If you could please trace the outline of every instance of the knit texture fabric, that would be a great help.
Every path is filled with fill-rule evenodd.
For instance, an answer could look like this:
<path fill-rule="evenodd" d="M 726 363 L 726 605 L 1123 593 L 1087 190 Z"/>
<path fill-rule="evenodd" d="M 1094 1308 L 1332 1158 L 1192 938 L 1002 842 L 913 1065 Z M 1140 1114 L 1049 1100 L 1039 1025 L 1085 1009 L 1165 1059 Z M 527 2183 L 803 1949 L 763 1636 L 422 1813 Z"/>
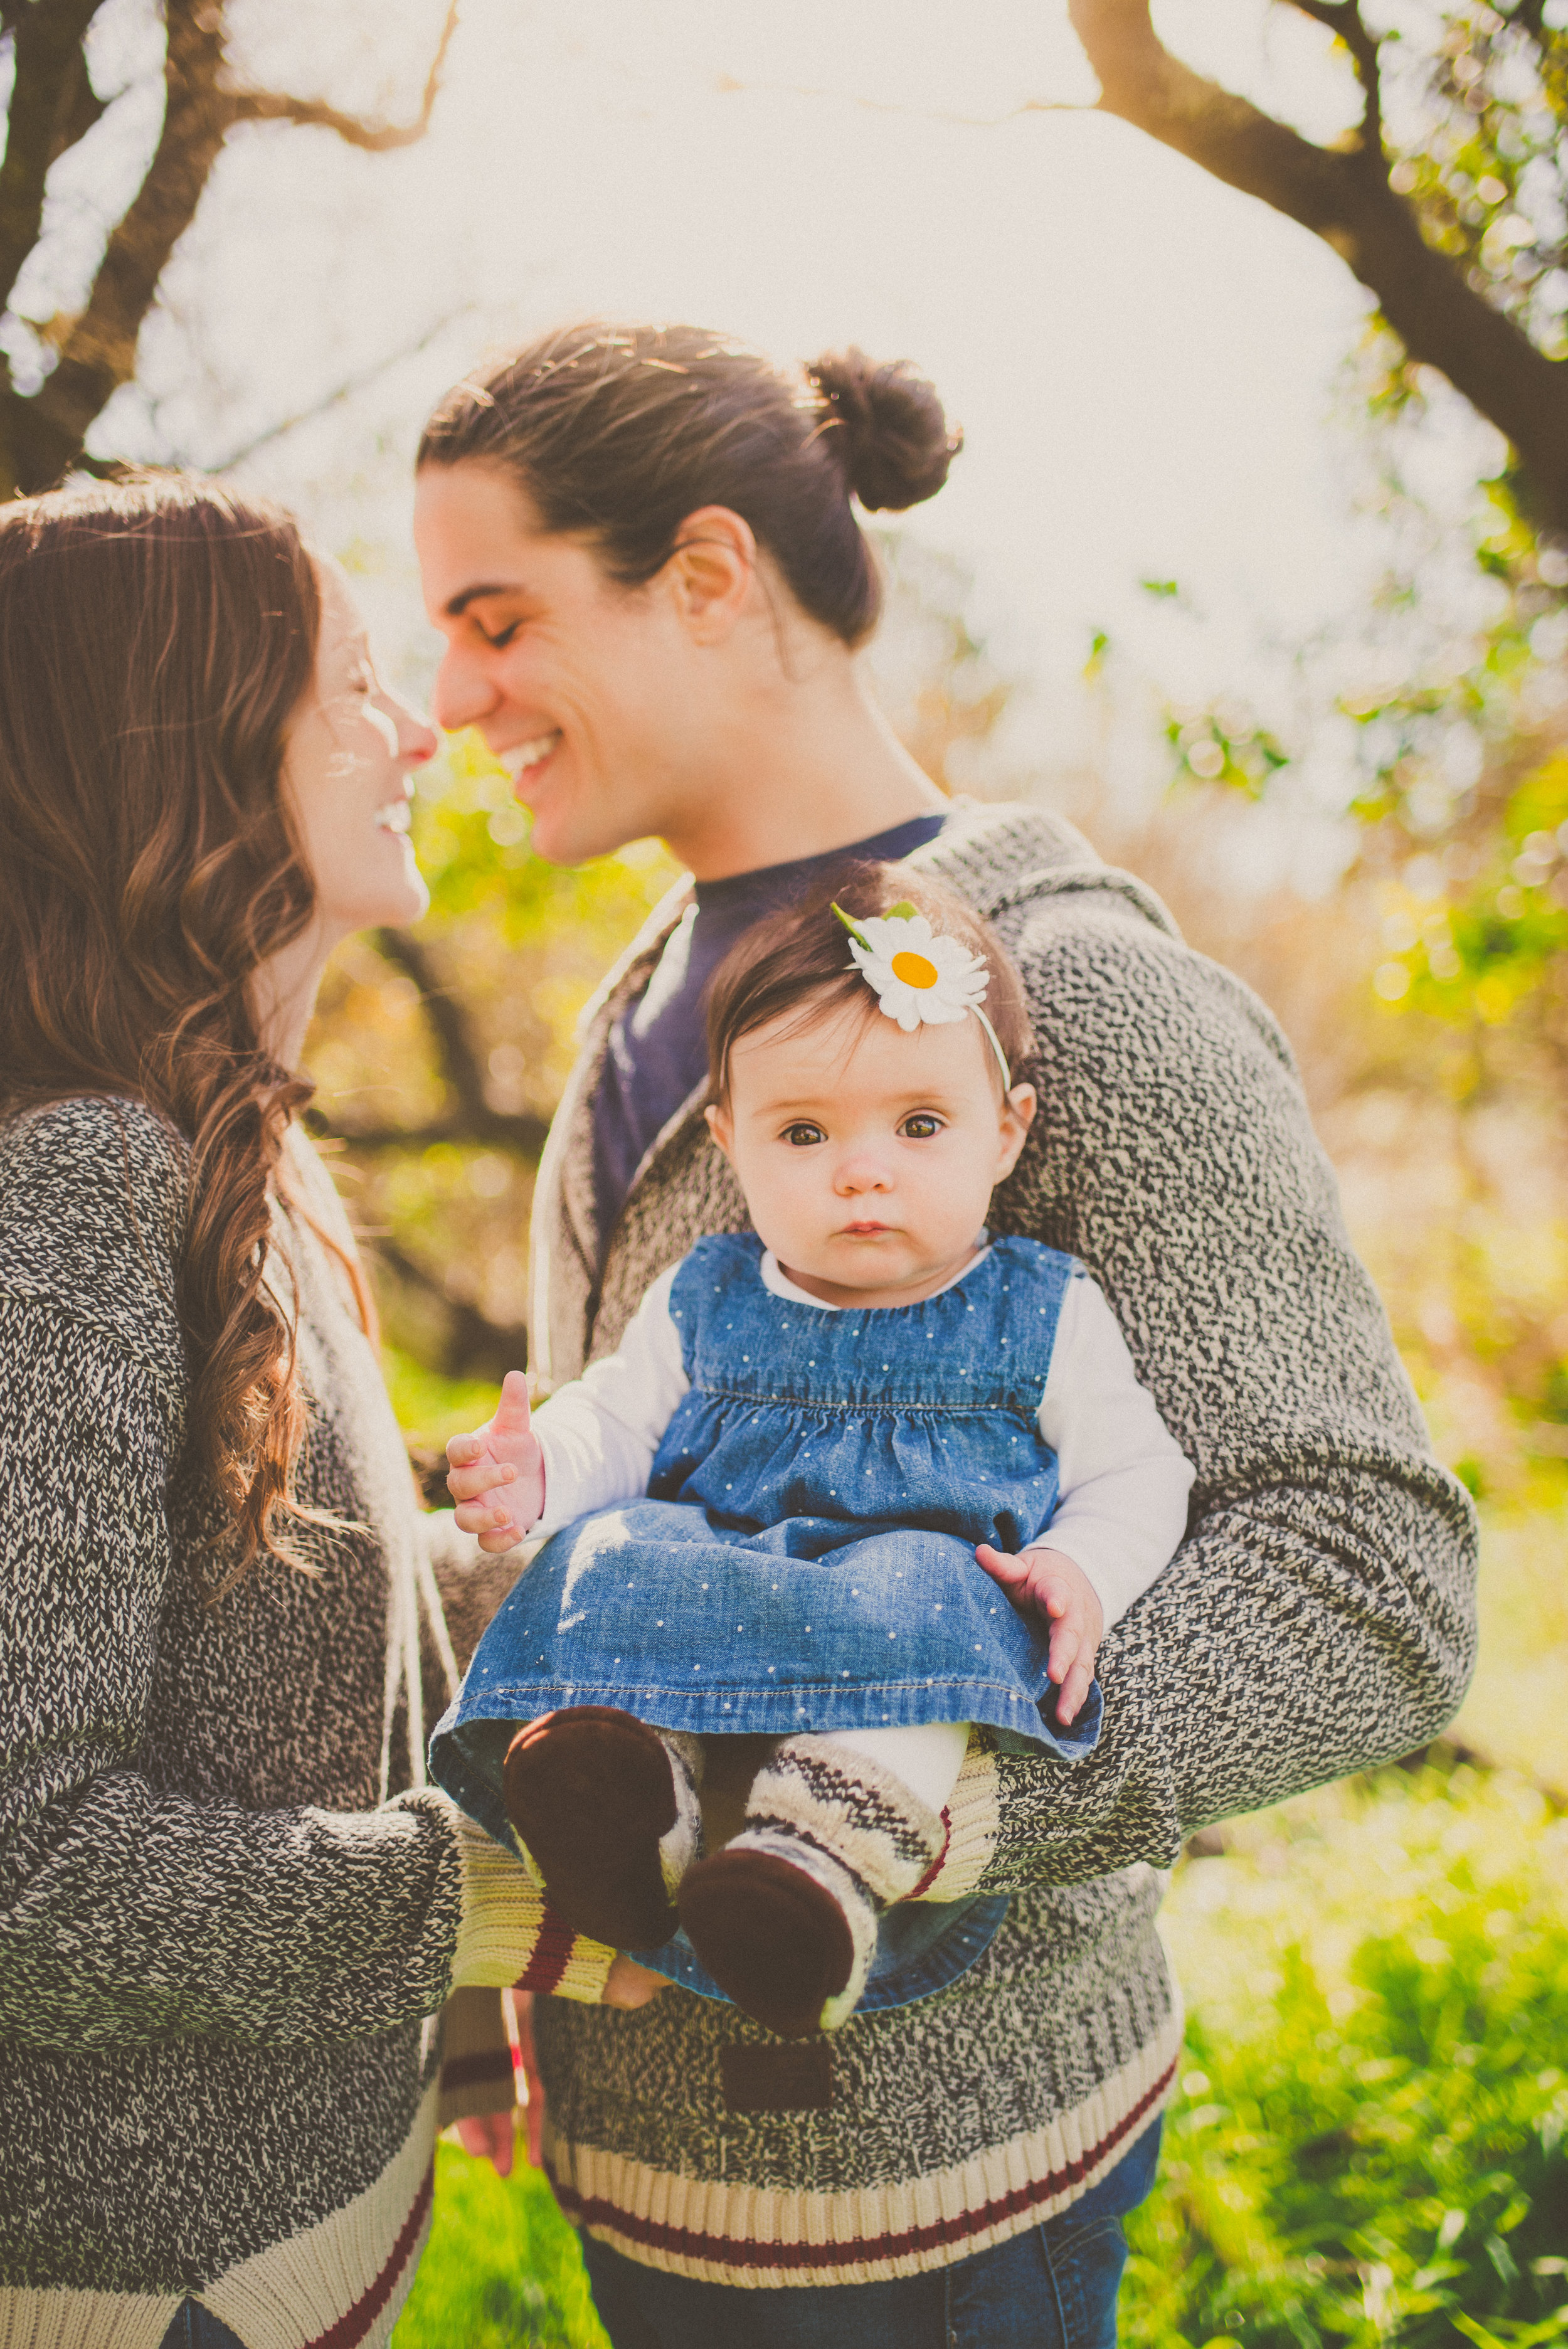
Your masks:
<path fill-rule="evenodd" d="M 939 838 L 909 860 L 951 882 L 995 922 L 1025 976 L 1038 1047 L 1039 1117 L 991 1223 L 1081 1258 L 1111 1299 L 1141 1378 L 1197 1472 L 1188 1543 L 1099 1651 L 1106 1721 L 1096 1752 L 1074 1764 L 975 1748 L 948 1808 L 953 1833 L 938 1873 L 956 1889 L 1014 1893 L 1010 1917 L 969 1973 L 922 2004 L 852 2018 L 810 2067 L 732 2010 L 674 1990 L 634 2015 L 545 2005 L 535 2032 L 551 2106 L 551 2158 L 563 2207 L 627 2256 L 719 2282 L 765 2285 L 865 2281 L 954 2262 L 1068 2206 L 1110 2168 L 1169 2095 L 1181 2042 L 1177 1998 L 1154 1927 L 1163 1876 L 1191 1830 L 1424 1744 L 1457 1710 L 1473 1665 L 1475 1524 L 1468 1495 L 1436 1463 L 1377 1296 L 1347 1242 L 1332 1174 L 1314 1136 L 1288 1048 L 1266 1009 L 1233 976 L 1187 948 L 1150 892 L 1101 863 L 1069 825 L 1029 807 L 957 808 Z M 591 1104 L 609 1028 L 639 992 L 685 897 L 677 887 L 599 991 L 547 1153 L 535 1205 L 534 1364 L 554 1382 L 613 1349 L 649 1283 L 705 1233 L 745 1229 L 746 1208 L 692 1097 L 651 1149 L 606 1249 L 593 1222 Z"/>
<path fill-rule="evenodd" d="M 0 2339 L 155 2342 L 186 2292 L 202 2295 L 253 2348 L 385 2337 L 426 2226 L 440 2067 L 439 2010 L 451 1986 L 514 1981 L 596 1997 L 611 1958 L 559 1929 L 522 1873 L 421 1779 L 420 1732 L 511 1576 L 441 1517 L 420 1515 L 398 1429 L 340 1268 L 298 1216 L 279 1214 L 297 1288 L 310 1426 L 296 1483 L 302 1500 L 360 1523 L 359 1532 L 302 1532 L 315 1577 L 263 1561 L 218 1606 L 205 1606 L 197 1578 L 196 1506 L 180 1469 L 188 1381 L 173 1296 L 186 1172 L 183 1146 L 156 1117 L 132 1103 L 81 1099 L 0 1125 Z M 290 1179 L 311 1219 L 353 1247 L 325 1170 L 296 1134 Z M 460 2107 L 511 2101 L 491 2031 L 482 2057 L 469 2030 Z"/>

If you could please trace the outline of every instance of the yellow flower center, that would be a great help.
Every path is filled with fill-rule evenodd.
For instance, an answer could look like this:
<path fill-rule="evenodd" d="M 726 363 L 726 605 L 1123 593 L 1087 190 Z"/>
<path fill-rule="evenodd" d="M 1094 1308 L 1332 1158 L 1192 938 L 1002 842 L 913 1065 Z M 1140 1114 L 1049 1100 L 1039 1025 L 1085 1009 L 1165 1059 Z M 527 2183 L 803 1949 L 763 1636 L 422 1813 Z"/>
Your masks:
<path fill-rule="evenodd" d="M 929 989 L 936 985 L 939 974 L 935 966 L 926 957 L 903 949 L 892 957 L 891 966 L 893 976 L 903 983 L 916 989 Z"/>

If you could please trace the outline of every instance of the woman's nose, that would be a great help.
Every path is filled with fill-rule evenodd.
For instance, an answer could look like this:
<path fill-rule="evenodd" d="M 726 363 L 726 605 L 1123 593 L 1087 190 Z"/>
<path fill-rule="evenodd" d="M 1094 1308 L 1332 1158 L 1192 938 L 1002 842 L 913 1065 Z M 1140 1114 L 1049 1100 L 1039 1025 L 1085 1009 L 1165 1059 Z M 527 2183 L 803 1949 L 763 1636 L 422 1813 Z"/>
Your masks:
<path fill-rule="evenodd" d="M 387 696 L 387 701 L 397 735 L 397 754 L 402 761 L 411 767 L 423 765 L 434 757 L 439 746 L 438 737 L 431 725 L 417 712 L 395 697 Z"/>
<path fill-rule="evenodd" d="M 431 713 L 437 726 L 450 733 L 481 721 L 497 708 L 500 697 L 495 686 L 487 677 L 480 665 L 453 647 L 449 648 L 438 666 L 431 695 Z"/>

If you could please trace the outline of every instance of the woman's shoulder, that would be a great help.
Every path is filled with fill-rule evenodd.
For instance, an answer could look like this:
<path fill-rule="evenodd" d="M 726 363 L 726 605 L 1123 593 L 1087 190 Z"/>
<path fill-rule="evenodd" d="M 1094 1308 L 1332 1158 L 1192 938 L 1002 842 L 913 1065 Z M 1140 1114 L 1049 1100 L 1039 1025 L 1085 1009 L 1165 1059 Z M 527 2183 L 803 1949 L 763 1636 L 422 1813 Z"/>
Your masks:
<path fill-rule="evenodd" d="M 46 1305 L 109 1330 L 132 1351 L 178 1371 L 181 1359 L 174 1291 L 174 1268 L 185 1216 L 190 1151 L 176 1129 L 140 1102 L 106 1096 L 78 1096 L 0 1120 L 0 1295 Z"/>

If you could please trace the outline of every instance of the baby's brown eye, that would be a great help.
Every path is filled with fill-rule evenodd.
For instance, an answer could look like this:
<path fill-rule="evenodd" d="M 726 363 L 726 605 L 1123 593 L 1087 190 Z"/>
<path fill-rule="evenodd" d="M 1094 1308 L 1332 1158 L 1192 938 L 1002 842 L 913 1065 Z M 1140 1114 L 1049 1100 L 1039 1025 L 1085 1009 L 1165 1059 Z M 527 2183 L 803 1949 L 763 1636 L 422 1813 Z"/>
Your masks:
<path fill-rule="evenodd" d="M 923 1139 L 934 1137 L 941 1130 L 940 1121 L 932 1115 L 922 1113 L 909 1117 L 904 1123 L 902 1130 L 906 1138 Z"/>
<path fill-rule="evenodd" d="M 786 1129 L 784 1137 L 792 1146 L 804 1147 L 818 1143 L 824 1138 L 820 1129 L 812 1124 L 802 1123 L 793 1124 Z"/>

